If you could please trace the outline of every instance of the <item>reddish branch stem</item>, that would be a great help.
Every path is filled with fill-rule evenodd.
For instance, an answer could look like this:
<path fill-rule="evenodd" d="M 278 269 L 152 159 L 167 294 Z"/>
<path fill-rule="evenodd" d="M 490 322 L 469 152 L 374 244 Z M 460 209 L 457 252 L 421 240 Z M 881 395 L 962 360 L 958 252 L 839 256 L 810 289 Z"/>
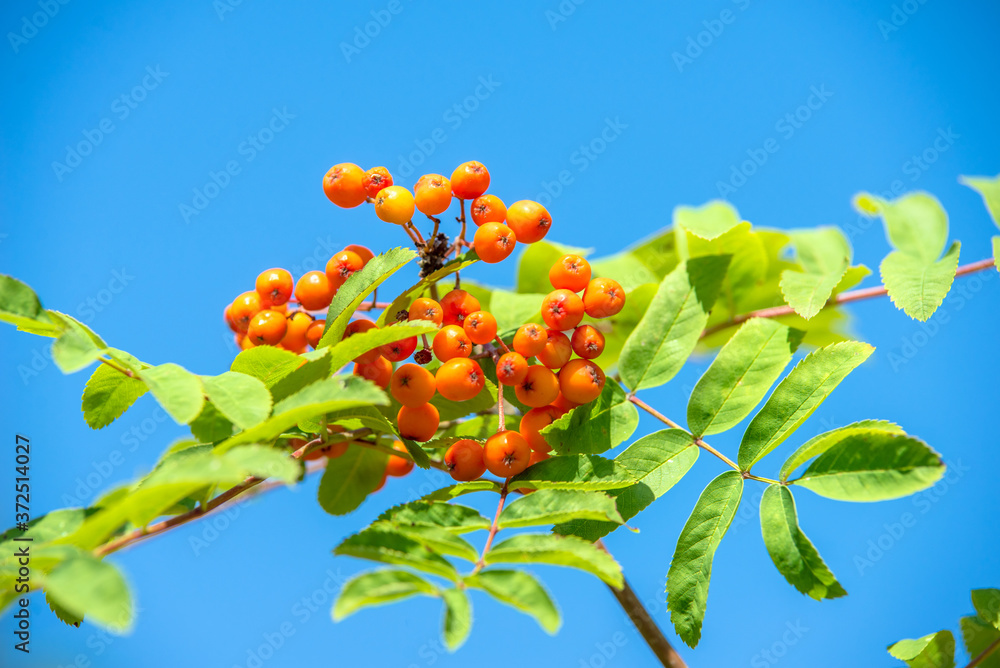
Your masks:
<path fill-rule="evenodd" d="M 733 326 L 739 325 L 753 317 L 773 318 L 796 314 L 791 306 L 783 305 L 758 310 L 736 316 L 727 321 L 711 326 L 704 331 L 701 336 L 703 338 Z M 830 299 L 824 308 L 835 305 L 853 302 L 887 295 L 887 288 L 883 285 L 874 287 L 858 289 L 841 293 Z M 996 262 L 994 258 L 989 258 L 958 267 L 955 276 L 959 277 L 994 267 Z"/>
<path fill-rule="evenodd" d="M 499 519 L 503 509 L 508 493 L 508 485 L 511 478 L 507 478 L 504 482 L 500 494 L 500 499 L 489 532 L 482 554 L 473 571 L 473 575 L 485 566 L 485 558 L 491 547 L 499 528 Z"/>

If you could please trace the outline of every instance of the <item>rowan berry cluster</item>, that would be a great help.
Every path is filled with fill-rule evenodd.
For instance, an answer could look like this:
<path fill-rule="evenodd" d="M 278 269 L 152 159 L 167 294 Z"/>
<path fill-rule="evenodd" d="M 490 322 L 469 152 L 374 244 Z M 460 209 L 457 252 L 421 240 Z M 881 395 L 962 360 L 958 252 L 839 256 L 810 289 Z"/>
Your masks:
<path fill-rule="evenodd" d="M 382 387 L 400 404 L 395 421 L 399 436 L 419 443 L 431 441 L 440 429 L 440 414 L 433 401 L 437 395 L 452 402 L 472 401 L 485 389 L 487 376 L 479 362 L 492 365 L 498 382 L 500 429 L 482 443 L 473 439 L 461 439 L 448 446 L 442 461 L 456 481 L 474 480 L 489 472 L 505 479 L 548 457 L 551 449 L 540 431 L 572 408 L 594 401 L 602 392 L 606 375 L 594 360 L 604 351 L 605 337 L 594 324 L 583 322 L 585 316 L 594 321 L 616 315 L 624 306 L 625 292 L 615 280 L 593 277 L 589 263 L 580 255 L 568 254 L 559 259 L 548 272 L 553 289 L 540 303 L 542 324 L 527 323 L 501 338 L 496 319 L 473 294 L 456 286 L 438 300 L 436 287 L 386 323 L 387 328 L 400 321 L 429 321 L 438 327 L 432 338 L 408 336 L 355 357 L 353 372 Z M 323 178 L 324 193 L 334 204 L 348 209 L 370 202 L 380 220 L 403 227 L 421 254 L 422 277 L 444 265 L 450 255 L 471 247 L 483 262 L 496 263 L 510 257 L 517 243 L 531 244 L 544 238 L 551 227 L 551 216 L 541 204 L 523 199 L 507 207 L 499 197 L 487 193 L 491 176 L 483 164 L 473 161 L 456 167 L 450 179 L 438 174 L 421 175 L 412 191 L 393 183 L 392 175 L 383 166 L 366 170 L 349 162 L 333 166 Z M 255 290 L 241 294 L 226 310 L 226 319 L 243 348 L 261 345 L 277 346 L 299 354 L 318 345 L 326 323 L 309 312 L 327 308 L 340 286 L 374 257 L 370 249 L 350 245 L 330 259 L 324 272 L 310 271 L 293 284 L 293 277 L 283 269 L 266 270 L 257 278 Z M 519 403 L 527 408 L 516 431 L 503 428 L 503 388 L 512 388 Z M 455 199 L 460 200 L 462 232 L 453 240 L 441 232 L 439 216 L 449 209 Z M 343 441 L 312 450 L 306 458 L 336 458 L 343 454 L 351 441 Z M 406 475 L 414 465 L 407 457 L 389 456 L 386 475 Z M 359 316 L 345 328 L 344 339 L 379 327 L 374 321 Z M 412 221 L 417 210 L 434 223 L 433 231 L 426 240 Z M 467 200 L 475 232 L 471 243 L 465 240 Z M 301 447 L 307 441 L 292 438 L 291 446 Z M 406 453 L 404 443 L 396 441 L 395 449 Z M 331 433 L 343 430 L 331 425 Z"/>

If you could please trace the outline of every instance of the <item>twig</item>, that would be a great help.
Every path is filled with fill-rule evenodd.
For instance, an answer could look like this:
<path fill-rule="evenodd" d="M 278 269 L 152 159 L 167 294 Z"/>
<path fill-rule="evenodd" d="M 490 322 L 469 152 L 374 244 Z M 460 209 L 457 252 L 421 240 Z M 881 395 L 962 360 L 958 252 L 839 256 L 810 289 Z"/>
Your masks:
<path fill-rule="evenodd" d="M 967 664 L 966 668 L 974 668 L 978 666 L 996 650 L 1000 645 L 1000 637 L 994 641 L 976 657 L 971 660 L 969 664 Z"/>
<path fill-rule="evenodd" d="M 795 314 L 794 308 L 787 305 L 783 305 L 753 311 L 735 317 L 707 328 L 703 331 L 701 338 L 740 324 L 754 317 L 776 318 Z M 824 306 L 825 309 L 831 306 L 884 296 L 888 294 L 887 288 L 883 285 L 875 287 L 864 288 L 840 293 L 829 300 Z M 994 267 L 996 262 L 994 258 L 989 258 L 958 267 L 954 276 L 959 277 Z"/>
<path fill-rule="evenodd" d="M 117 363 L 112 360 L 106 359 L 102 357 L 98 357 L 98 361 L 123 374 L 129 377 L 134 377 L 134 373 L 130 370 L 124 368 Z"/>
<path fill-rule="evenodd" d="M 505 503 L 508 493 L 508 485 L 511 478 L 507 478 L 504 482 L 500 494 L 500 498 L 495 515 L 492 522 L 486 542 L 479 560 L 478 560 L 472 573 L 474 574 L 480 571 L 485 565 L 485 558 L 491 547 L 498 530 L 499 519 Z"/>

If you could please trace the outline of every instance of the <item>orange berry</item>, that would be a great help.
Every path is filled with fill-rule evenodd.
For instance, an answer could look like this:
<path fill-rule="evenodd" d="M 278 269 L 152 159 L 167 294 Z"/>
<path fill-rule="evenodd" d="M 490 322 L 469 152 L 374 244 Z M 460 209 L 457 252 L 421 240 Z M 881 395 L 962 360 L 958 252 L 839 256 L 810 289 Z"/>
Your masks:
<path fill-rule="evenodd" d="M 284 269 L 276 268 L 264 271 L 257 278 L 255 283 L 256 291 L 260 296 L 262 306 L 268 308 L 283 305 L 291 298 L 294 288 L 294 284 L 291 274 Z"/>
<path fill-rule="evenodd" d="M 271 310 L 263 310 L 252 318 L 249 325 L 247 335 L 255 345 L 278 345 L 287 332 L 287 322 L 284 315 Z"/>
<path fill-rule="evenodd" d="M 252 317 L 262 310 L 263 308 L 259 294 L 255 291 L 249 291 L 243 293 L 236 298 L 229 308 L 229 317 L 235 325 L 235 331 L 242 333 L 246 333 Z"/>
<path fill-rule="evenodd" d="M 349 323 L 345 329 L 342 340 L 345 340 L 353 335 L 369 331 L 379 327 L 372 321 L 364 319 L 358 319 Z M 376 348 L 363 353 L 353 360 L 356 364 L 373 364 L 381 355 L 380 348 Z"/>
<path fill-rule="evenodd" d="M 334 291 L 326 274 L 320 271 L 310 271 L 303 275 L 296 284 L 295 297 L 303 309 L 311 311 L 326 309 L 332 301 Z"/>
<path fill-rule="evenodd" d="M 407 475 L 414 467 L 414 462 L 408 458 L 392 455 L 388 459 L 386 471 L 389 476 L 400 477 Z M 393 449 L 400 452 L 407 452 L 405 445 L 399 440 L 393 442 Z"/>
<path fill-rule="evenodd" d="M 487 439 L 484 449 L 484 462 L 488 470 L 499 477 L 506 478 L 516 475 L 526 469 L 530 460 L 531 450 L 524 438 L 517 432 L 507 430 L 496 433 Z"/>
<path fill-rule="evenodd" d="M 353 374 L 367 379 L 384 389 L 388 388 L 393 372 L 392 364 L 384 358 L 378 357 L 373 363 L 355 363 Z"/>
<path fill-rule="evenodd" d="M 452 478 L 457 481 L 470 481 L 480 478 L 486 471 L 483 455 L 483 447 L 476 441 L 469 439 L 462 439 L 454 443 L 449 447 L 444 456 L 444 462 L 447 467 Z"/>
<path fill-rule="evenodd" d="M 514 249 L 517 241 L 514 231 L 502 223 L 496 222 L 486 222 L 476 230 L 473 240 L 474 249 L 481 260 L 487 263 L 498 263 L 510 256 Z"/>
<path fill-rule="evenodd" d="M 382 221 L 400 225 L 406 224 L 412 219 L 415 209 L 414 196 L 405 187 L 393 185 L 382 189 L 378 194 L 375 200 L 375 208 L 376 214 Z"/>
<path fill-rule="evenodd" d="M 605 345 L 605 337 L 598 329 L 588 323 L 577 327 L 574 331 L 571 338 L 571 344 L 574 352 L 580 357 L 586 359 L 593 359 L 599 357 L 603 352 Z"/>
<path fill-rule="evenodd" d="M 539 462 L 550 458 L 550 454 L 532 450 L 529 462 L 529 467 Z"/>
<path fill-rule="evenodd" d="M 324 332 L 326 323 L 325 319 L 316 319 L 309 326 L 306 333 L 306 339 L 309 346 L 315 349 L 318 345 Z"/>
<path fill-rule="evenodd" d="M 309 328 L 313 323 L 313 319 L 307 312 L 297 310 L 286 316 L 287 326 L 286 332 L 280 343 L 283 348 L 295 352 L 304 352 L 307 345 L 307 332 Z"/>
<path fill-rule="evenodd" d="M 433 397 L 435 393 L 435 378 L 432 373 L 420 365 L 409 363 L 401 366 L 393 373 L 389 389 L 392 396 L 404 406 L 416 407 L 428 403 Z"/>
<path fill-rule="evenodd" d="M 447 399 L 454 401 L 464 401 L 475 398 L 485 385 L 485 376 L 477 362 L 463 357 L 457 357 L 444 362 L 438 369 L 436 373 L 436 387 L 438 392 Z"/>
<path fill-rule="evenodd" d="M 378 166 L 365 171 L 362 180 L 362 184 L 366 197 L 371 198 L 375 198 L 382 189 L 393 184 L 393 179 L 388 170 L 384 167 Z"/>
<path fill-rule="evenodd" d="M 402 406 L 397 415 L 397 423 L 400 435 L 405 438 L 420 442 L 425 442 L 431 439 L 436 432 L 440 422 L 439 412 L 436 407 L 429 403 L 414 407 Z"/>
<path fill-rule="evenodd" d="M 452 195 L 450 181 L 442 175 L 436 174 L 427 174 L 420 177 L 414 188 L 416 208 L 426 215 L 433 216 L 439 215 L 448 209 L 451 203 Z"/>
<path fill-rule="evenodd" d="M 367 247 L 355 244 L 347 245 L 344 250 L 356 253 L 362 260 L 363 265 L 365 265 L 374 258 L 374 253 Z"/>
<path fill-rule="evenodd" d="M 547 295 L 543 300 L 541 310 L 543 320 L 550 329 L 558 331 L 564 331 L 573 329 L 580 323 L 584 314 L 584 307 L 583 300 L 575 293 L 566 289 L 557 289 Z"/>
<path fill-rule="evenodd" d="M 493 340 L 496 336 L 498 326 L 496 320 L 492 314 L 486 311 L 476 310 L 466 316 L 463 323 L 463 327 L 470 340 L 475 344 L 486 344 Z"/>
<path fill-rule="evenodd" d="M 356 207 L 365 201 L 366 197 L 365 189 L 363 184 L 364 172 L 358 165 L 350 163 L 342 163 L 333 166 L 325 175 L 323 181 L 323 188 L 326 195 L 334 204 L 344 208 Z"/>
<path fill-rule="evenodd" d="M 558 369 L 562 367 L 569 361 L 573 351 L 568 337 L 561 332 L 550 329 L 547 333 L 547 338 L 545 346 L 536 356 L 539 362 L 549 369 Z"/>
<path fill-rule="evenodd" d="M 565 399 L 578 404 L 584 404 L 594 400 L 600 395 L 605 383 L 605 375 L 602 369 L 592 361 L 583 359 L 573 359 L 559 373 L 558 381 L 559 391 Z"/>
<path fill-rule="evenodd" d="M 350 445 L 350 441 L 341 441 L 329 444 L 323 447 L 314 449 L 305 455 L 303 459 L 309 461 L 320 459 L 324 457 L 330 459 L 337 458 L 343 455 Z M 293 450 L 296 450 L 307 443 L 302 439 L 290 439 L 289 444 Z M 346 430 L 340 425 L 329 425 L 327 429 L 329 434 L 341 433 Z"/>
<path fill-rule="evenodd" d="M 473 221 L 477 227 L 489 222 L 494 222 L 501 223 L 505 221 L 507 210 L 505 205 L 500 198 L 494 195 L 481 195 L 473 200 L 470 207 L 471 216 Z"/>
<path fill-rule="evenodd" d="M 520 327 L 516 332 L 513 339 L 513 346 L 514 350 L 526 358 L 533 357 L 543 350 L 547 339 L 547 333 L 545 329 L 534 323 L 528 323 Z"/>
<path fill-rule="evenodd" d="M 479 300 L 464 290 L 458 289 L 453 289 L 444 296 L 440 302 L 443 313 L 443 325 L 450 325 L 454 324 L 462 325 L 467 315 L 480 309 L 480 304 Z"/>
<path fill-rule="evenodd" d="M 237 344 L 238 344 L 241 350 L 247 350 L 255 346 L 250 337 L 244 334 L 239 334 L 235 334 Z"/>
<path fill-rule="evenodd" d="M 509 352 L 500 356 L 496 364 L 497 377 L 499 382 L 508 386 L 514 386 L 523 381 L 527 374 L 528 370 L 528 364 L 525 358 L 520 353 L 514 352 Z"/>
<path fill-rule="evenodd" d="M 576 293 L 585 290 L 591 278 L 592 271 L 590 265 L 583 257 L 573 254 L 568 254 L 561 257 L 549 270 L 549 281 L 555 289 L 566 289 Z"/>
<path fill-rule="evenodd" d="M 456 198 L 472 200 L 486 192 L 490 183 L 490 174 L 484 165 L 477 161 L 469 161 L 458 166 L 451 175 L 451 187 Z"/>
<path fill-rule="evenodd" d="M 442 307 L 437 301 L 427 298 L 419 298 L 413 301 L 408 311 L 409 315 L 407 320 L 428 320 L 433 322 L 438 325 L 441 325 L 443 321 L 443 311 Z"/>
<path fill-rule="evenodd" d="M 228 327 L 234 332 L 239 333 L 238 325 L 235 321 L 232 316 L 232 303 L 225 305 L 224 312 L 224 319 Z"/>
<path fill-rule="evenodd" d="M 542 429 L 556 420 L 560 415 L 558 410 L 551 406 L 542 406 L 530 410 L 522 416 L 519 427 L 519 432 L 533 450 L 539 452 L 546 453 L 551 450 L 551 446 L 540 433 Z"/>
<path fill-rule="evenodd" d="M 615 315 L 621 311 L 624 305 L 626 297 L 621 285 L 612 279 L 604 278 L 599 278 L 591 280 L 583 294 L 583 301 L 585 312 L 593 318 L 605 318 Z"/>
<path fill-rule="evenodd" d="M 581 404 L 568 401 L 560 392 L 556 399 L 549 405 L 558 411 L 559 415 L 563 415 Z"/>
<path fill-rule="evenodd" d="M 348 250 L 344 250 L 331 257 L 325 268 L 325 272 L 332 288 L 335 293 L 346 280 L 355 272 L 361 269 L 364 265 L 364 261 L 358 254 Z"/>
<path fill-rule="evenodd" d="M 379 349 L 382 356 L 393 362 L 399 362 L 407 358 L 413 353 L 416 348 L 418 341 L 416 335 L 387 344 L 382 345 Z"/>
<path fill-rule="evenodd" d="M 528 200 L 522 200 L 512 204 L 507 211 L 507 224 L 514 232 L 519 243 L 534 243 L 545 237 L 551 226 L 552 220 L 547 210 L 539 203 Z"/>
<path fill-rule="evenodd" d="M 520 402 L 532 408 L 540 407 L 548 405 L 557 398 L 560 390 L 559 382 L 555 374 L 544 366 L 535 365 L 529 367 L 524 379 L 515 386 L 515 395 Z"/>
<path fill-rule="evenodd" d="M 442 362 L 455 358 L 469 357 L 471 353 L 473 344 L 461 326 L 457 325 L 445 325 L 436 334 L 432 342 L 432 347 L 435 357 Z"/>

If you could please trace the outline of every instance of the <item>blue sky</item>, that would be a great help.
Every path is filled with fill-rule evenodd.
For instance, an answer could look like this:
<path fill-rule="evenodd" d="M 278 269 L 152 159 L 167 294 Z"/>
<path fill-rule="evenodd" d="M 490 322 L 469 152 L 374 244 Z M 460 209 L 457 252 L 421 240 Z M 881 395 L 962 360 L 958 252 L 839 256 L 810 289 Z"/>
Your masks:
<path fill-rule="evenodd" d="M 32 284 L 47 306 L 79 316 L 113 344 L 153 363 L 173 361 L 202 374 L 223 372 L 233 356 L 221 309 L 264 268 L 313 269 L 349 242 L 383 250 L 406 239 L 365 210 L 337 210 L 320 193 L 321 176 L 336 161 L 386 166 L 408 186 L 424 171 L 447 173 L 463 160 L 481 159 L 504 201 L 549 196 L 554 240 L 611 252 L 664 226 L 676 204 L 698 204 L 724 193 L 754 224 L 784 228 L 830 224 L 850 227 L 857 260 L 874 268 L 889 249 L 879 225 L 861 228 L 848 203 L 857 190 L 929 189 L 945 204 L 965 262 L 988 257 L 993 227 L 977 195 L 957 183 L 958 175 L 1000 172 L 996 74 L 1000 7 L 988 2 L 803 2 L 601 3 L 306 2 L 88 3 L 7 2 L 1 10 L 0 210 L 2 270 Z M 946 481 L 916 497 L 878 504 L 843 504 L 799 493 L 801 523 L 851 595 L 817 604 L 785 584 L 764 550 L 756 520 L 760 490 L 749 486 L 737 520 L 716 556 L 702 644 L 683 653 L 692 666 L 891 666 L 885 645 L 955 625 L 970 610 L 969 589 L 998 585 L 995 472 L 1000 460 L 992 424 L 1000 363 L 993 354 L 1000 317 L 1000 281 L 994 273 L 960 280 L 935 321 L 920 326 L 883 300 L 854 305 L 855 333 L 878 348 L 784 448 L 829 428 L 873 416 L 896 421 L 940 451 L 952 468 Z M 331 623 L 329 588 L 367 565 L 331 556 L 331 548 L 386 507 L 446 483 L 442 475 L 419 473 L 395 482 L 346 519 L 327 516 L 314 501 L 316 479 L 237 507 L 228 517 L 194 524 L 113 557 L 132 583 L 142 613 L 131 636 L 111 637 L 87 624 L 77 631 L 36 613 L 31 660 L 16 656 L 13 665 L 179 665 L 247 666 L 261 646 L 281 644 L 260 665 L 500 666 L 529 661 L 558 666 L 644 666 L 654 660 L 599 581 L 574 572 L 538 567 L 564 613 L 563 630 L 549 638 L 527 618 L 477 596 L 474 635 L 456 656 L 440 649 L 438 603 L 421 599 Z M 34 514 L 80 501 L 146 470 L 182 432 L 146 396 L 122 419 L 100 432 L 89 431 L 77 411 L 85 374 L 63 377 L 47 359 L 45 341 L 2 328 L 3 432 L 31 436 Z M 675 642 L 662 601 L 664 580 L 677 535 L 701 488 L 722 469 L 705 456 L 672 492 L 635 520 L 642 534 L 617 533 L 607 541 L 637 591 Z M 699 360 L 646 400 L 677 416 L 706 362 Z M 512 283 L 510 265 L 477 268 L 475 278 L 499 285 Z M 11 662 L 10 616 L 3 614 L 1 658 Z M 712 442 L 734 454 L 739 429 Z M 643 418 L 639 434 L 658 428 Z"/>

